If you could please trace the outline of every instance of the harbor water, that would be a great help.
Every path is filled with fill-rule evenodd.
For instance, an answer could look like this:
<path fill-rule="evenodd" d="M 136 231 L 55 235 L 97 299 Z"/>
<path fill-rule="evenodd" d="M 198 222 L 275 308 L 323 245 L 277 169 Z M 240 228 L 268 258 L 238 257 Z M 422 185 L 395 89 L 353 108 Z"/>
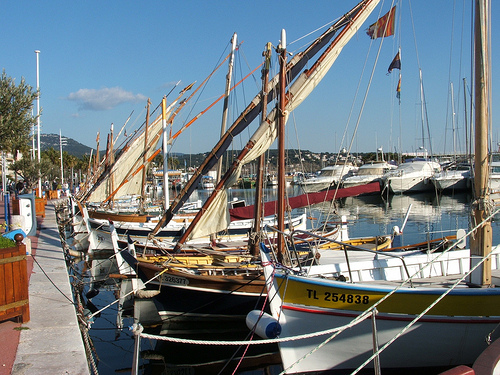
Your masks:
<path fill-rule="evenodd" d="M 87 277 L 82 278 L 84 300 L 90 302 L 87 307 L 91 313 L 103 309 L 91 320 L 89 333 L 95 350 L 94 359 L 96 373 L 103 374 L 131 373 L 135 342 L 132 327 L 137 319 L 144 327 L 145 332 L 195 340 L 206 340 L 204 344 L 190 344 L 144 339 L 140 339 L 139 374 L 278 374 L 282 370 L 277 345 L 229 346 L 211 346 L 211 341 L 229 341 L 250 339 L 249 332 L 244 322 L 236 321 L 201 322 L 188 319 L 176 319 L 160 323 L 153 303 L 149 299 L 120 300 L 130 289 L 130 280 L 122 280 L 116 276 L 116 264 L 104 254 L 88 260 L 75 262 L 73 271 L 76 275 L 93 274 L 98 282 L 90 285 Z M 346 220 L 350 237 L 359 237 L 391 234 L 396 225 L 403 233 L 398 239 L 402 245 L 423 242 L 428 239 L 453 234 L 459 229 L 468 230 L 471 226 L 471 196 L 466 193 L 444 195 L 428 194 L 384 196 L 376 195 L 346 198 L 336 202 L 334 206 L 329 202 L 306 209 L 310 228 L 325 220 L 336 221 L 343 216 Z M 243 199 L 251 203 L 254 197 L 254 190 L 233 189 L 230 194 L 230 199 Z M 497 244 L 500 239 L 499 221 L 493 220 L 493 243 Z M 266 200 L 273 200 L 276 195 L 276 189 L 265 189 Z M 205 199 L 209 192 L 199 190 L 193 199 Z M 291 196 L 299 194 L 298 187 L 289 187 L 286 192 Z"/>

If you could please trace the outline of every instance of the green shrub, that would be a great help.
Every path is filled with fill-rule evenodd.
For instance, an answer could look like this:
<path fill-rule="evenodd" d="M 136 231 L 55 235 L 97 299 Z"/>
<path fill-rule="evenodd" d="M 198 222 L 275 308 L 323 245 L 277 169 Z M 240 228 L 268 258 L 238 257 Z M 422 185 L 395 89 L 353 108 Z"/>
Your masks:
<path fill-rule="evenodd" d="M 2 236 L 0 236 L 0 248 L 6 248 L 13 247 L 16 245 L 15 241 L 12 240 Z"/>

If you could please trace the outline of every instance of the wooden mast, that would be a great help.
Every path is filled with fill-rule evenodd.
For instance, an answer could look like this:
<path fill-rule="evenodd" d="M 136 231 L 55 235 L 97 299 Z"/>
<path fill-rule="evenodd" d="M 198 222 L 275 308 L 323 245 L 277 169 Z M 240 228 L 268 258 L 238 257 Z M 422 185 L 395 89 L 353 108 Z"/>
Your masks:
<path fill-rule="evenodd" d="M 146 180 L 147 170 L 145 167 L 142 172 L 141 194 L 140 207 L 139 209 L 141 213 L 144 212 L 144 205 L 146 197 Z M 151 102 L 148 97 L 147 106 L 147 110 L 145 126 L 144 150 L 147 150 L 148 146 L 148 135 L 150 115 L 150 108 Z M 143 165 L 145 165 L 147 161 L 147 154 L 148 153 L 144 152 L 143 159 Z"/>
<path fill-rule="evenodd" d="M 287 58 L 286 45 L 286 33 L 284 29 L 282 29 L 281 36 L 281 43 L 278 51 L 280 54 L 279 93 L 278 129 L 278 195 L 277 200 L 278 205 L 277 209 L 278 213 L 278 217 L 277 228 L 280 233 L 278 233 L 277 244 L 278 261 L 282 262 L 285 249 L 285 240 L 283 234 L 285 227 L 284 223 L 285 217 L 285 131 L 286 117 L 285 113 L 286 99 L 286 62 Z"/>
<path fill-rule="evenodd" d="M 475 0 L 474 52 L 475 108 L 475 146 L 474 169 L 475 174 L 474 187 L 475 199 L 473 217 L 475 224 L 481 223 L 488 217 L 489 197 L 489 174 L 488 151 L 489 105 L 490 75 L 490 53 L 489 48 L 490 44 L 489 23 L 488 17 L 490 12 L 490 0 Z M 471 266 L 475 265 L 478 261 L 490 254 L 492 246 L 492 234 L 491 221 L 487 220 L 477 229 L 471 238 Z M 471 274 L 471 283 L 486 286 L 491 285 L 491 260 L 489 257 L 476 271 Z"/>
<path fill-rule="evenodd" d="M 264 183 L 265 153 L 259 156 L 257 175 L 255 187 L 256 192 L 254 210 L 254 224 L 252 232 L 253 234 L 249 240 L 249 245 L 250 253 L 254 256 L 259 256 L 259 244 L 261 240 L 261 223 L 263 215 L 262 204 L 262 194 Z M 267 116 L 267 108 L 269 84 L 269 75 L 272 49 L 272 45 L 269 41 L 263 54 L 265 60 L 262 72 L 262 97 L 261 122 L 265 121 Z"/>

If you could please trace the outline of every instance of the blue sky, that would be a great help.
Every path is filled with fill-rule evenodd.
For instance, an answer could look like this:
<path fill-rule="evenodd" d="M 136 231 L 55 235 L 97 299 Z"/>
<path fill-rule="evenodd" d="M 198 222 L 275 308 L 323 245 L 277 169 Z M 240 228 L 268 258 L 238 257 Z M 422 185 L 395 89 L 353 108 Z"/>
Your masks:
<path fill-rule="evenodd" d="M 241 44 L 235 65 L 235 81 L 239 79 L 261 63 L 264 46 L 268 42 L 278 45 L 282 28 L 286 29 L 289 52 L 299 51 L 312 37 L 299 38 L 335 20 L 356 5 L 356 0 L 332 1 L 179 1 L 32 1 L 3 1 L 0 6 L 1 68 L 18 82 L 23 76 L 29 85 L 36 86 L 36 50 L 40 50 L 40 81 L 42 116 L 42 133 L 61 133 L 93 148 L 97 132 L 101 132 L 101 150 L 111 123 L 119 129 L 134 111 L 126 128 L 129 133 L 144 120 L 147 97 L 151 99 L 154 108 L 179 80 L 169 100 L 191 82 L 201 83 L 228 52 L 231 36 L 235 31 Z M 471 84 L 470 59 L 470 28 L 471 0 L 402 1 L 398 3 L 396 35 L 384 39 L 352 149 L 353 152 L 373 151 L 378 147 L 393 151 L 401 140 L 403 151 L 412 151 L 422 145 L 419 65 L 422 71 L 428 119 L 434 153 L 453 150 L 452 134 L 451 85 L 453 90 L 458 151 L 465 149 L 463 77 Z M 382 1 L 362 29 L 344 49 L 324 81 L 291 116 L 288 125 L 287 147 L 334 152 L 342 146 L 348 148 L 381 39 L 372 42 L 364 30 L 391 7 L 392 2 Z M 172 148 L 174 152 L 194 153 L 210 151 L 220 135 L 222 100 L 179 137 Z M 223 93 L 227 63 L 211 79 L 203 93 L 192 99 L 172 124 L 174 132 Z M 236 90 L 231 100 L 229 122 L 234 119 L 259 90 L 260 75 L 259 70 Z M 387 69 L 400 44 L 402 51 L 402 84 L 401 105 L 394 99 L 399 70 L 387 75 Z M 499 11 L 493 3 L 492 20 L 500 19 Z M 498 130 L 493 119 L 493 140 L 498 141 Z M 492 31 L 494 47 L 498 28 L 493 22 Z M 235 142 L 235 150 L 247 141 L 243 137 Z M 348 138 L 341 143 L 346 126 Z M 493 62 L 498 53 L 493 47 Z M 493 91 L 493 109 L 497 99 Z M 493 89 L 497 83 L 493 75 Z"/>

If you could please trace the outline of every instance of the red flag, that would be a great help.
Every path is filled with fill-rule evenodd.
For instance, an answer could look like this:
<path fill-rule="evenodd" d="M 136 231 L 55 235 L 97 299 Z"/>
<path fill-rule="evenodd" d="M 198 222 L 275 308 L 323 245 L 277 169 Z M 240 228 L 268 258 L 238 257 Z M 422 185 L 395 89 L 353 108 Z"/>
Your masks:
<path fill-rule="evenodd" d="M 395 5 L 389 12 L 379 19 L 374 24 L 370 25 L 366 33 L 373 39 L 390 36 L 394 34 L 395 22 Z"/>

